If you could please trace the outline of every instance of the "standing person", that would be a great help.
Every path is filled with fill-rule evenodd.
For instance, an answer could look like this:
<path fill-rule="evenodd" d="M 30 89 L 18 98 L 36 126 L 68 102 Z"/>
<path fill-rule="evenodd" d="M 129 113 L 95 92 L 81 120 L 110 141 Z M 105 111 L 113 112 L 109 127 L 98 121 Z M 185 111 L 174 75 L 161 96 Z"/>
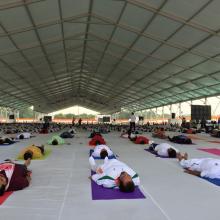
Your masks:
<path fill-rule="evenodd" d="M 130 131 L 132 131 L 130 132 L 135 131 L 135 127 L 136 117 L 134 114 L 134 112 L 131 113 L 130 122 Z M 133 130 L 132 129 L 133 127 Z"/>
<path fill-rule="evenodd" d="M 81 126 L 82 120 L 83 119 L 79 118 L 78 123 L 79 126 Z"/>
<path fill-rule="evenodd" d="M 75 117 L 73 115 L 72 122 L 72 126 L 76 125 L 75 124 Z"/>

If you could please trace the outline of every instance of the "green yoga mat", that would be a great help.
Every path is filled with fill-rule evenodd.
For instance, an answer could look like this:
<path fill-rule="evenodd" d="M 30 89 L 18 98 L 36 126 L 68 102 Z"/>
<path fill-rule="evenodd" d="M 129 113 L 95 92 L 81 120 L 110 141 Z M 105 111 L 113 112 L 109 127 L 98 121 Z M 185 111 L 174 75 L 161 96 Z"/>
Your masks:
<path fill-rule="evenodd" d="M 46 147 L 44 155 L 40 158 L 34 159 L 32 160 L 44 160 L 45 159 L 51 154 L 52 150 L 53 149 L 47 148 Z M 15 159 L 19 160 L 23 160 L 23 158 L 18 157 Z"/>

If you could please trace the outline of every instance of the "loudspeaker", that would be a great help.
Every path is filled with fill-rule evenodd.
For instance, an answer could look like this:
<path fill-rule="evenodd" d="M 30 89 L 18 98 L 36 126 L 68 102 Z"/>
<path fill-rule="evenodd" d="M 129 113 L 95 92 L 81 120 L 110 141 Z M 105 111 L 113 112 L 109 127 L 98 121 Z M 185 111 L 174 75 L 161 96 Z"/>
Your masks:
<path fill-rule="evenodd" d="M 211 106 L 209 105 L 191 105 L 191 120 L 196 120 L 197 122 L 202 120 L 211 120 Z"/>
<path fill-rule="evenodd" d="M 9 119 L 12 120 L 16 119 L 15 118 L 15 116 L 13 115 L 9 115 Z"/>
<path fill-rule="evenodd" d="M 44 116 L 44 122 L 49 123 L 47 122 L 52 122 L 52 116 Z"/>
<path fill-rule="evenodd" d="M 108 116 L 104 116 L 103 119 L 104 124 L 106 122 L 110 122 L 110 117 Z"/>
<path fill-rule="evenodd" d="M 144 121 L 144 117 L 143 116 L 139 116 L 139 121 Z"/>
<path fill-rule="evenodd" d="M 175 119 L 176 114 L 174 113 L 172 113 L 171 116 L 172 119 Z"/>

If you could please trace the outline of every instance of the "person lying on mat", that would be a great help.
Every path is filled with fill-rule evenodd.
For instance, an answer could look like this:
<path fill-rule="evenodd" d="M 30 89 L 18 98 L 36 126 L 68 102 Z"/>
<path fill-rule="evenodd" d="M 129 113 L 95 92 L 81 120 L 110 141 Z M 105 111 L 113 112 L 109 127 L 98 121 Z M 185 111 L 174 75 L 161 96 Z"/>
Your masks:
<path fill-rule="evenodd" d="M 184 172 L 197 176 L 204 177 L 208 178 L 215 179 L 215 178 L 220 179 L 220 159 L 210 158 L 202 158 L 188 159 L 188 154 L 186 153 L 183 155 L 180 154 L 180 153 L 176 155 L 178 159 L 180 164 L 185 170 Z"/>
<path fill-rule="evenodd" d="M 31 159 L 29 158 L 30 159 L 26 160 L 24 164 L 17 164 L 10 161 L 8 162 L 0 163 L 0 196 L 4 194 L 5 191 L 14 191 L 21 190 L 26 187 L 29 186 L 31 179 L 31 172 L 26 168 L 30 165 Z"/>
<path fill-rule="evenodd" d="M 73 134 L 67 131 L 66 131 L 60 134 L 61 139 L 62 138 L 72 138 L 75 136 Z"/>
<path fill-rule="evenodd" d="M 98 145 L 94 148 L 94 152 L 92 154 L 93 157 L 101 157 L 101 159 L 105 159 L 105 157 L 112 156 L 113 156 L 113 153 L 110 148 L 106 145 Z"/>
<path fill-rule="evenodd" d="M 154 152 L 158 155 L 160 156 L 172 158 L 176 158 L 177 154 L 179 151 L 179 150 L 172 146 L 166 143 L 156 144 L 157 143 L 153 143 L 149 146 L 149 150 L 153 151 Z"/>
<path fill-rule="evenodd" d="M 76 130 L 73 128 L 69 129 L 68 132 L 72 134 L 76 134 Z"/>
<path fill-rule="evenodd" d="M 3 137 L 0 137 L 0 144 L 10 144 L 15 143 L 13 139 L 9 137 L 5 136 L 1 136 Z"/>
<path fill-rule="evenodd" d="M 65 143 L 64 139 L 59 136 L 56 135 L 52 137 L 48 142 L 48 144 L 53 145 L 58 145 L 65 144 Z"/>
<path fill-rule="evenodd" d="M 135 138 L 136 136 L 136 134 L 134 134 L 130 131 L 132 130 L 123 130 L 120 136 L 120 137 L 127 138 Z"/>
<path fill-rule="evenodd" d="M 180 144 L 192 144 L 192 140 L 188 137 L 184 135 L 177 135 L 179 136 L 175 136 L 171 138 L 168 136 L 168 139 L 172 142 Z"/>
<path fill-rule="evenodd" d="M 154 137 L 162 139 L 166 139 L 168 137 L 165 135 L 165 131 L 164 128 L 156 128 L 154 132 L 152 133 L 152 137 Z"/>
<path fill-rule="evenodd" d="M 119 188 L 120 191 L 125 192 L 132 192 L 135 190 L 135 186 L 141 185 L 140 184 L 140 180 L 138 174 L 129 167 L 124 163 L 116 159 L 112 159 L 110 160 L 106 157 L 103 164 L 102 165 L 97 167 L 94 158 L 91 156 L 89 160 L 92 170 L 97 173 L 93 175 L 92 174 L 91 179 L 94 181 L 99 185 L 101 185 L 106 188 Z"/>
<path fill-rule="evenodd" d="M 16 138 L 19 139 L 28 139 L 32 137 L 32 134 L 28 132 L 25 132 L 18 134 Z"/>
<path fill-rule="evenodd" d="M 19 154 L 18 158 L 21 159 L 27 160 L 28 158 L 35 159 L 39 159 L 43 157 L 41 156 L 43 156 L 45 152 L 44 147 L 44 145 L 38 146 L 37 146 L 33 144 L 33 145 L 27 147 L 22 150 L 21 151 Z"/>

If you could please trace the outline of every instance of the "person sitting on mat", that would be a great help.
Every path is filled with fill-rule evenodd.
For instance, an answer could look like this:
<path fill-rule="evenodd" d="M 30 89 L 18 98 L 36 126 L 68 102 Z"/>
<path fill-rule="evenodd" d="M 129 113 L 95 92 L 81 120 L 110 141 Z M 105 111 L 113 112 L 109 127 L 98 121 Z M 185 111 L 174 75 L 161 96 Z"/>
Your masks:
<path fill-rule="evenodd" d="M 2 136 L 1 138 L 0 136 L 0 144 L 12 144 L 16 142 L 11 138 L 6 136 Z"/>
<path fill-rule="evenodd" d="M 103 164 L 102 165 L 97 167 L 94 158 L 91 156 L 89 160 L 92 170 L 97 173 L 91 176 L 91 179 L 97 183 L 99 185 L 101 185 L 106 188 L 119 188 L 120 191 L 125 192 L 132 192 L 135 190 L 135 186 L 141 185 L 140 184 L 140 179 L 137 173 L 134 171 L 124 163 L 116 159 L 112 159 L 110 160 L 106 157 Z"/>
<path fill-rule="evenodd" d="M 18 158 L 21 159 L 27 160 L 28 158 L 35 159 L 39 159 L 43 157 L 41 156 L 43 156 L 45 152 L 44 147 L 44 145 L 38 146 L 37 146 L 33 144 L 33 145 L 27 147 L 22 150 L 21 151 L 19 154 Z"/>
<path fill-rule="evenodd" d="M 168 139 L 172 142 L 180 144 L 192 144 L 192 140 L 188 137 L 184 135 L 177 135 L 179 136 L 175 136 L 171 138 L 168 136 Z"/>
<path fill-rule="evenodd" d="M 59 136 L 56 135 L 52 137 L 48 142 L 48 144 L 53 145 L 58 145 L 65 144 L 65 143 L 64 139 Z"/>
<path fill-rule="evenodd" d="M 184 168 L 186 173 L 191 174 L 197 176 L 204 177 L 212 179 L 216 179 L 214 178 L 220 179 L 220 159 L 210 158 L 202 158 L 188 159 L 188 154 L 186 153 L 183 155 L 179 154 L 177 154 L 177 157 L 181 166 L 182 167 Z"/>
<path fill-rule="evenodd" d="M 31 172 L 26 168 L 30 165 L 31 159 L 29 158 L 30 159 L 26 160 L 24 164 L 17 164 L 10 161 L 8 162 L 0 163 L 0 196 L 4 194 L 5 191 L 14 191 L 21 190 L 26 187 L 29 186 L 31 179 Z"/>
<path fill-rule="evenodd" d="M 92 154 L 93 157 L 101 157 L 101 159 L 105 159 L 105 157 L 112 156 L 114 155 L 110 148 L 106 145 L 98 145 L 94 148 L 94 152 Z"/>
<path fill-rule="evenodd" d="M 178 150 L 174 147 L 166 143 L 156 144 L 157 143 L 153 143 L 149 146 L 149 150 L 154 152 L 158 155 L 163 157 L 176 158 L 177 154 L 180 151 Z"/>

